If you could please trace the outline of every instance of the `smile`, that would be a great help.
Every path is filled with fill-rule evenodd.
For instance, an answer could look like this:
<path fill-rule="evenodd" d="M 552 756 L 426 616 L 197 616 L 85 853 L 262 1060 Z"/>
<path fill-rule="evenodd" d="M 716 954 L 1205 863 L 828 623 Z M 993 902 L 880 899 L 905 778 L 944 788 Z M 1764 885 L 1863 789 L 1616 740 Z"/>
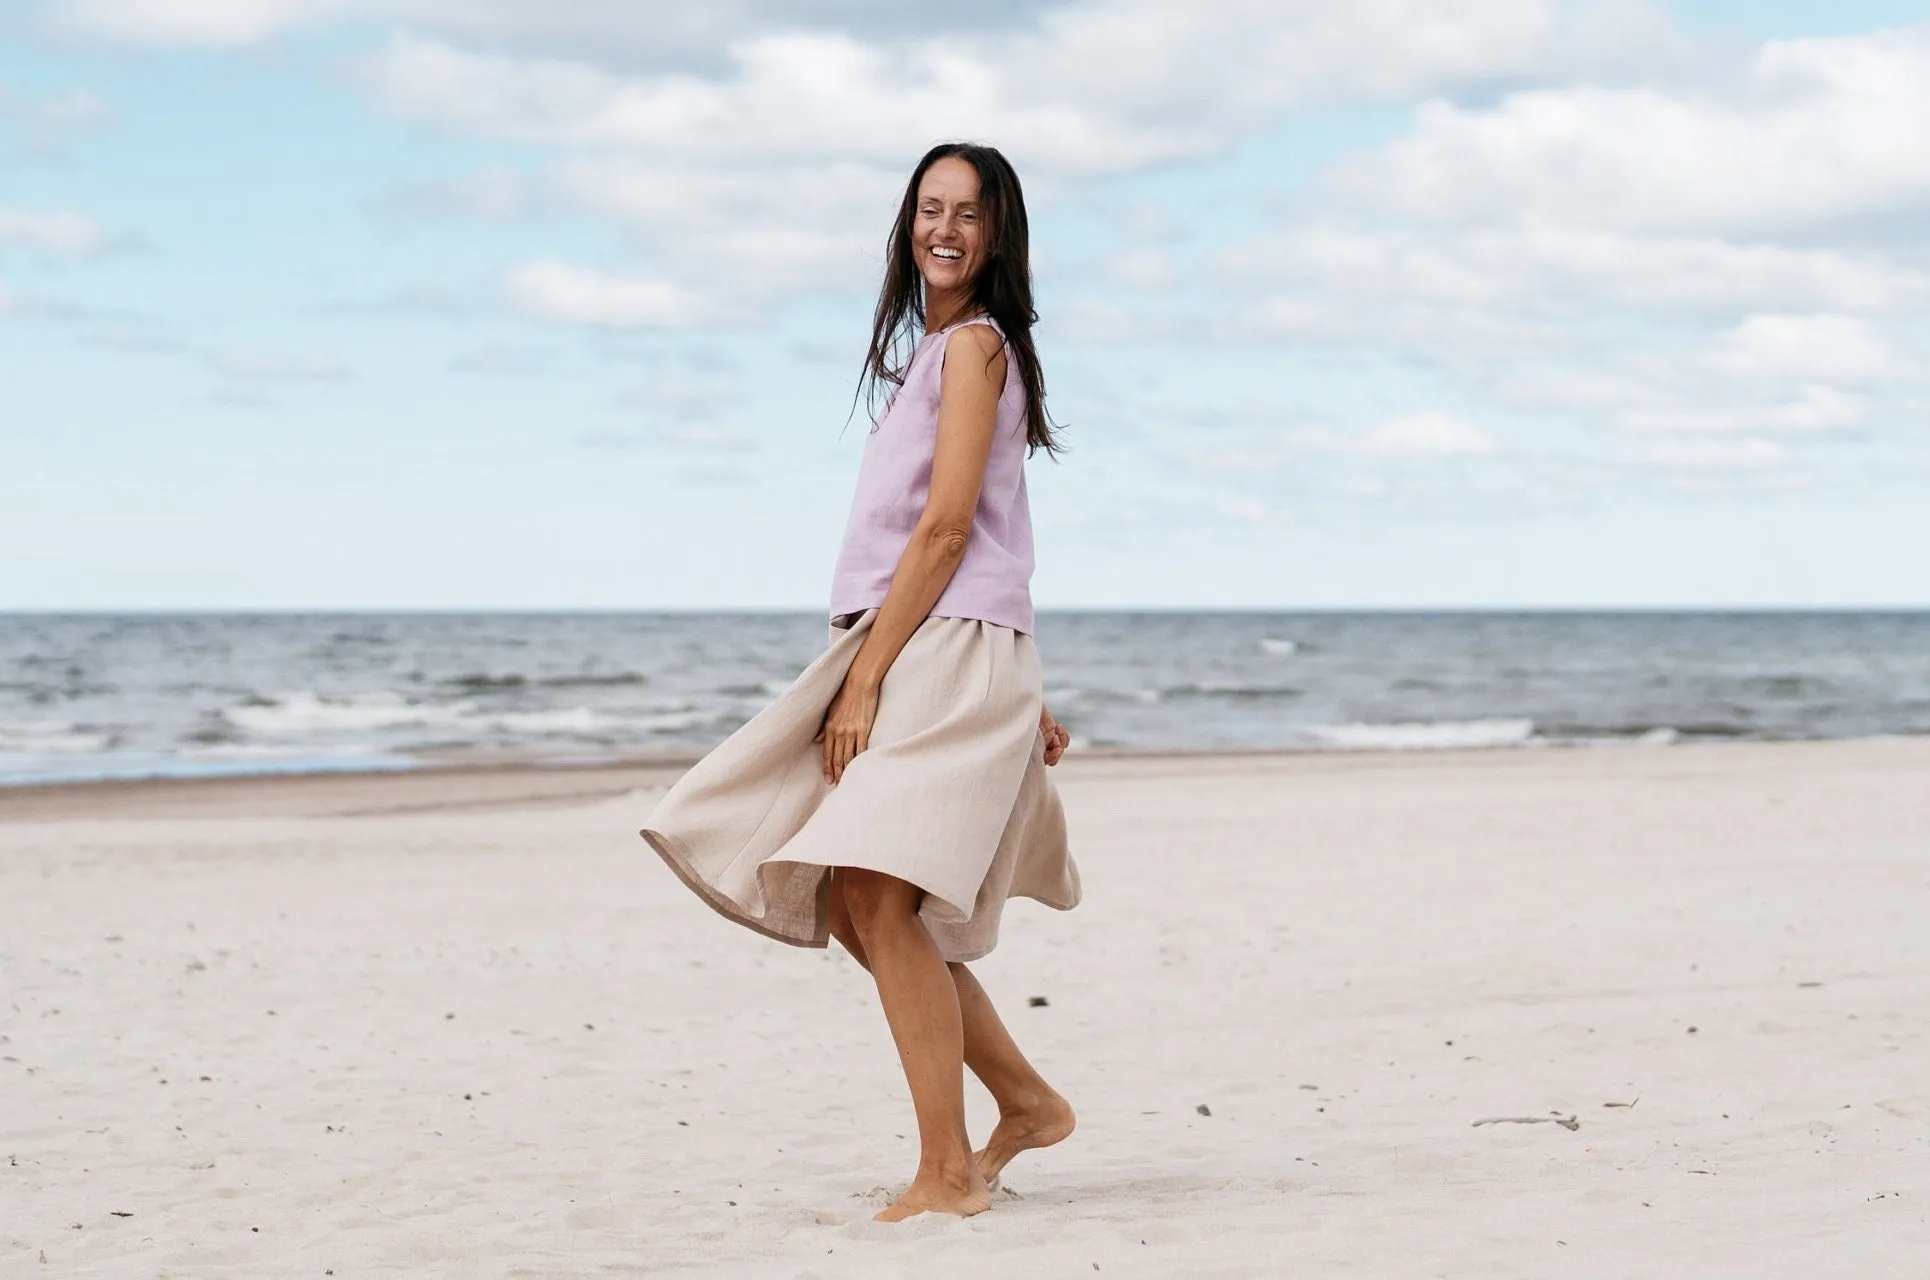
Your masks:
<path fill-rule="evenodd" d="M 930 251 L 933 256 L 942 260 L 953 261 L 961 259 L 964 255 L 962 250 L 937 246 L 933 246 Z"/>

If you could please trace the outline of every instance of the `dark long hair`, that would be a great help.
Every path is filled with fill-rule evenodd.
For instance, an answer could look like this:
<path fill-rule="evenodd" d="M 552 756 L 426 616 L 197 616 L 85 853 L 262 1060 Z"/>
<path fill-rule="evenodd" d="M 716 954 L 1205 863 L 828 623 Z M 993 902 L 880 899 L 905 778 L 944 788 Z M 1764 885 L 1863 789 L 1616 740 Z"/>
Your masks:
<path fill-rule="evenodd" d="M 911 175 L 889 238 L 885 271 L 861 387 L 875 413 L 880 392 L 903 384 L 910 357 L 927 321 L 924 288 L 913 241 L 920 182 L 929 168 L 942 158 L 957 157 L 972 165 L 981 180 L 980 207 L 990 227 L 986 262 L 973 281 L 973 300 L 1004 332 L 1007 357 L 1016 362 L 1026 401 L 1026 430 L 1029 449 L 1057 453 L 1060 448 L 1044 407 L 1045 384 L 1030 330 L 1038 318 L 1033 306 L 1027 217 L 1019 178 L 1008 160 L 994 147 L 956 142 L 937 145 L 924 154 Z"/>

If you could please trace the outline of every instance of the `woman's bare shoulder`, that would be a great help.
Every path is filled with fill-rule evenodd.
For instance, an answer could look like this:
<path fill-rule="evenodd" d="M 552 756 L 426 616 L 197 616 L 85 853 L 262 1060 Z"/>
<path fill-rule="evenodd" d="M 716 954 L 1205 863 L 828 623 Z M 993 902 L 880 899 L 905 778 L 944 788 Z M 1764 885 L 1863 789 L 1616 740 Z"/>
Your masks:
<path fill-rule="evenodd" d="M 978 356 L 981 360 L 990 361 L 1004 350 L 1005 338 L 992 323 L 975 321 L 963 324 L 949 332 L 947 339 L 947 356 L 954 349 Z"/>

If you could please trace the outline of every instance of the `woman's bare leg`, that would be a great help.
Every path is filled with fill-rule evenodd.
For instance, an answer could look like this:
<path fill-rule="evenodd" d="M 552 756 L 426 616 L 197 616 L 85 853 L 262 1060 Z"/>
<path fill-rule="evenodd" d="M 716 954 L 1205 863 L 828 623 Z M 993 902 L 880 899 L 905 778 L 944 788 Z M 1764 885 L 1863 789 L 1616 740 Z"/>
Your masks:
<path fill-rule="evenodd" d="M 1040 1075 L 1020 1051 L 983 988 L 965 964 L 953 963 L 949 967 L 957 994 L 964 1030 L 965 1062 L 996 1099 L 1001 1118 L 984 1148 L 975 1155 L 982 1176 L 990 1183 L 1018 1153 L 1059 1143 L 1073 1132 L 1076 1120 L 1072 1108 Z"/>
<path fill-rule="evenodd" d="M 830 886 L 828 891 L 827 912 L 828 931 L 869 974 L 870 963 L 845 905 L 842 868 L 832 868 L 829 872 Z"/>
<path fill-rule="evenodd" d="M 947 967 L 917 913 L 923 891 L 895 877 L 860 869 L 840 868 L 844 907 L 873 975 L 914 1101 L 921 1147 L 919 1168 L 911 1186 L 876 1218 L 893 1222 L 927 1211 L 972 1215 L 990 1207 L 990 1196 L 970 1147 L 965 1124 L 963 1089 L 964 1060 L 963 1031 L 958 994 Z"/>
<path fill-rule="evenodd" d="M 984 1149 L 974 1154 L 983 1176 L 992 1181 L 1014 1156 L 1025 1150 L 1053 1145 L 1071 1134 L 1076 1120 L 1071 1107 L 1035 1070 L 1016 1045 L 981 985 L 965 965 L 955 963 L 948 966 L 957 996 L 961 1017 L 965 1063 L 992 1094 L 1002 1117 Z M 834 871 L 828 904 L 829 930 L 863 967 L 871 968 L 863 945 L 846 908 L 838 871 Z"/>

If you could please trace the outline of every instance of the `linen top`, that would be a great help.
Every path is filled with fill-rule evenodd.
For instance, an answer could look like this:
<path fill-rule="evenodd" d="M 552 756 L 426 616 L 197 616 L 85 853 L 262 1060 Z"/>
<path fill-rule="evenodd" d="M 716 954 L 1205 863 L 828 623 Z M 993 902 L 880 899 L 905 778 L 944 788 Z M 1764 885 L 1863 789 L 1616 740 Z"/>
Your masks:
<path fill-rule="evenodd" d="M 834 576 L 831 598 L 832 616 L 856 613 L 882 605 L 898 564 L 928 501 L 937 430 L 941 374 L 950 333 L 969 324 L 986 324 L 1005 337 L 992 318 L 979 314 L 924 337 L 914 352 L 904 378 L 866 442 L 851 511 Z M 997 406 L 994 436 L 965 554 L 930 615 L 983 620 L 1030 636 L 1035 628 L 1029 585 L 1035 563 L 1024 467 L 1027 451 L 1026 398 L 1016 359 L 1008 348 L 1005 381 Z"/>

